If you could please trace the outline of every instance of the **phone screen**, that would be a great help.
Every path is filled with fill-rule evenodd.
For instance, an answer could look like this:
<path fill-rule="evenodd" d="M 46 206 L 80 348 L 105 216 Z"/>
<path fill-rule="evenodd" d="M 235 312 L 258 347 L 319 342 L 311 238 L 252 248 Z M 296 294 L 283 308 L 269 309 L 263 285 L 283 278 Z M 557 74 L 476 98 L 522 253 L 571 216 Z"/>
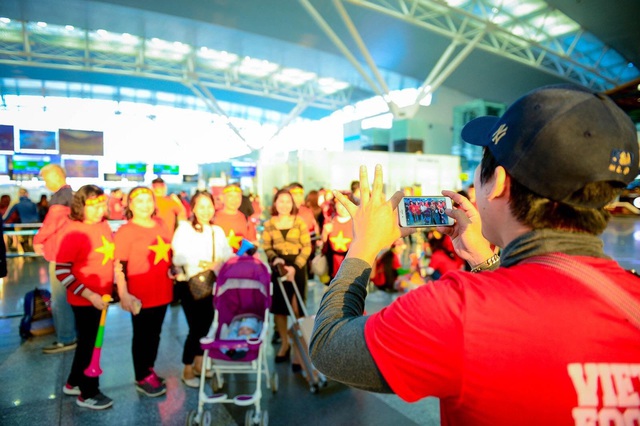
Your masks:
<path fill-rule="evenodd" d="M 452 226 L 455 221 L 445 213 L 445 209 L 451 209 L 451 199 L 443 196 L 412 196 L 403 198 L 398 206 L 399 223 L 401 227 L 421 227 Z"/>

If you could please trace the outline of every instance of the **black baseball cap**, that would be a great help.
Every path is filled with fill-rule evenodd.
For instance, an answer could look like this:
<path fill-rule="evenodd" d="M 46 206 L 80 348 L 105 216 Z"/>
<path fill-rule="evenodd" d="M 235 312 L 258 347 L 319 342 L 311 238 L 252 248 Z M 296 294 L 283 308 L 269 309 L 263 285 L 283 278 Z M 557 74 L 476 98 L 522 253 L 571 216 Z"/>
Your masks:
<path fill-rule="evenodd" d="M 532 91 L 520 98 L 509 107 L 502 117 L 479 117 L 466 124 L 461 134 L 463 140 L 472 144 L 487 147 L 501 166 L 517 181 L 538 195 L 557 201 L 566 203 L 569 197 L 588 183 L 603 181 L 619 182 L 623 186 L 629 184 L 638 175 L 639 153 L 638 138 L 635 127 L 628 115 L 606 96 L 575 85 L 564 84 L 542 87 Z M 585 205 L 583 207 L 603 207 Z"/>

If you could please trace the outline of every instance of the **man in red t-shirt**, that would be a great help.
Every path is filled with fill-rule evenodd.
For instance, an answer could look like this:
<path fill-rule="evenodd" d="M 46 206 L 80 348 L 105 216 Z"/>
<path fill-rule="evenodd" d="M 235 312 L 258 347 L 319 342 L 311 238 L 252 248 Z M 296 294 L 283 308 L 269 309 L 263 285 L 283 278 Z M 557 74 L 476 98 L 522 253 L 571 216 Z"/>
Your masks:
<path fill-rule="evenodd" d="M 319 236 L 319 227 L 312 210 L 305 205 L 305 196 L 303 187 L 300 183 L 294 182 L 289 185 L 289 190 L 295 204 L 298 209 L 298 214 L 306 223 L 312 239 L 312 241 Z"/>
<path fill-rule="evenodd" d="M 329 377 L 370 391 L 391 392 L 410 402 L 430 396 L 439 397 L 442 425 L 640 425 L 640 317 L 632 312 L 640 310 L 640 277 L 624 270 L 604 253 L 599 235 L 605 228 L 609 217 L 605 207 L 638 175 L 639 151 L 635 126 L 626 114 L 607 97 L 571 84 L 538 88 L 519 99 L 500 117 L 480 117 L 470 122 L 462 129 L 462 139 L 484 148 L 483 158 L 474 175 L 478 207 L 454 191 L 442 191 L 460 207 L 445 212 L 457 221 L 452 227 L 437 227 L 437 231 L 451 235 L 456 252 L 474 268 L 470 272 L 453 271 L 406 294 L 372 316 L 362 316 L 370 268 L 379 250 L 410 230 L 399 228 L 395 210 L 403 194 L 397 191 L 388 202 L 383 195 L 382 166 L 376 166 L 372 191 L 365 167 L 360 170 L 361 202 L 358 207 L 339 193 L 335 195 L 348 209 L 354 221 L 354 237 L 344 262 L 320 304 L 309 351 L 314 365 Z M 501 257 L 493 254 L 491 243 L 502 248 Z"/>
<path fill-rule="evenodd" d="M 187 219 L 186 210 L 177 196 L 173 195 L 167 195 L 167 188 L 163 179 L 159 177 L 152 181 L 152 189 L 156 198 L 156 206 L 159 218 L 163 220 L 173 235 L 178 221 Z"/>
<path fill-rule="evenodd" d="M 125 208 L 123 204 L 123 198 L 124 194 L 120 188 L 114 188 L 111 192 L 108 199 L 108 220 L 125 220 Z"/>
<path fill-rule="evenodd" d="M 237 185 L 232 183 L 228 185 L 223 189 L 222 194 L 223 208 L 215 213 L 214 224 L 219 226 L 223 229 L 232 248 L 236 253 L 241 245 L 243 239 L 245 239 L 257 247 L 257 239 L 255 227 L 239 209 L 242 201 L 242 189 Z"/>

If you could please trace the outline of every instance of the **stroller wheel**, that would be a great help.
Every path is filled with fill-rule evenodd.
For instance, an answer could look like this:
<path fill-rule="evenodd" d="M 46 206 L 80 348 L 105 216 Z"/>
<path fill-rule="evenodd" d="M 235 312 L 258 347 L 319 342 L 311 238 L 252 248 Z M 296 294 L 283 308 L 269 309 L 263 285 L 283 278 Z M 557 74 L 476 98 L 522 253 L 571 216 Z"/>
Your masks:
<path fill-rule="evenodd" d="M 253 419 L 254 413 L 254 409 L 250 409 L 246 412 L 245 417 L 245 426 L 254 426 Z"/>
<path fill-rule="evenodd" d="M 269 420 L 268 413 L 265 409 L 263 412 L 262 410 L 262 415 L 260 421 L 260 426 L 268 426 Z"/>
<path fill-rule="evenodd" d="M 245 419 L 245 426 L 268 426 L 268 420 L 269 422 L 268 413 L 266 410 L 262 410 L 260 417 L 256 423 L 253 418 L 255 414 L 254 409 L 251 409 L 246 412 Z"/>
<path fill-rule="evenodd" d="M 189 426 L 197 425 L 198 423 L 196 420 L 196 410 L 191 410 L 187 415 L 186 421 L 186 425 Z"/>
<path fill-rule="evenodd" d="M 209 410 L 205 410 L 202 415 L 200 420 L 201 420 L 199 424 L 203 426 L 210 426 L 212 422 L 212 418 L 211 411 Z"/>
<path fill-rule="evenodd" d="M 270 380 L 271 389 L 273 394 L 277 393 L 278 390 L 279 380 L 278 374 L 274 372 L 275 373 L 272 373 Z"/>

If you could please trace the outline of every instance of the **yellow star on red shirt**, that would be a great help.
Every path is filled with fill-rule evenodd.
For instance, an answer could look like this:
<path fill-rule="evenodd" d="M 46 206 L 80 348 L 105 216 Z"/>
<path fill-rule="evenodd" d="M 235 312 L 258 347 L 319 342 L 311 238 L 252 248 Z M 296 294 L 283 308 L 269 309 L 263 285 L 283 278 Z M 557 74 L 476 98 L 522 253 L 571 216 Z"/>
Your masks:
<path fill-rule="evenodd" d="M 245 238 L 241 236 L 236 236 L 236 235 L 233 229 L 231 229 L 227 238 L 230 246 L 235 249 L 239 249 L 242 241 Z"/>
<path fill-rule="evenodd" d="M 348 245 L 352 240 L 352 238 L 344 237 L 343 232 L 341 229 L 336 237 L 331 237 L 329 238 L 334 250 L 342 252 L 346 252 L 348 249 Z"/>
<path fill-rule="evenodd" d="M 102 246 L 94 250 L 103 254 L 102 265 L 105 265 L 109 260 L 113 260 L 114 256 L 115 244 L 107 239 L 105 236 L 101 236 L 102 240 Z"/>
<path fill-rule="evenodd" d="M 154 265 L 157 265 L 162 259 L 169 263 L 169 251 L 171 248 L 171 244 L 164 241 L 161 236 L 157 235 L 157 244 L 149 246 L 147 247 L 155 253 Z"/>

